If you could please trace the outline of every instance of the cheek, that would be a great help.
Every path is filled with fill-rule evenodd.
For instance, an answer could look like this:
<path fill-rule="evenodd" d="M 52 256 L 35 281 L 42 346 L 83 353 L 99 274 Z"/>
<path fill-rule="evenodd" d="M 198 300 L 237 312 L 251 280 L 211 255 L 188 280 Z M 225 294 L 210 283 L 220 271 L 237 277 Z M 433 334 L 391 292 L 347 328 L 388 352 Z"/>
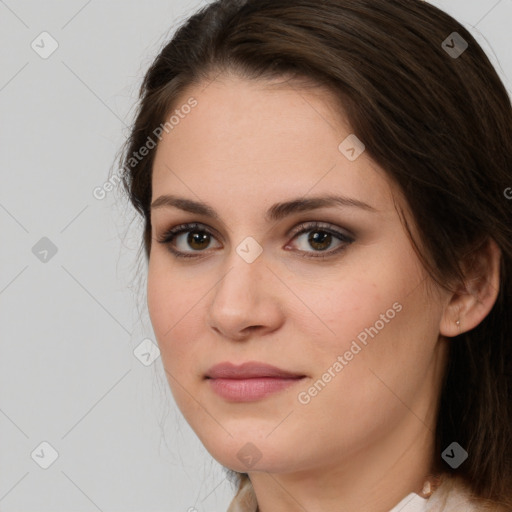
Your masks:
<path fill-rule="evenodd" d="M 407 240 L 394 240 L 392 244 L 379 247 L 379 254 L 369 251 L 372 255 L 348 264 L 339 274 L 342 278 L 326 280 L 313 288 L 298 288 L 297 294 L 306 298 L 310 309 L 304 309 L 305 314 L 293 316 L 299 323 L 300 332 L 308 332 L 308 338 L 313 341 L 308 347 L 316 376 L 323 373 L 336 361 L 338 356 L 347 355 L 349 371 L 343 372 L 356 378 L 359 372 L 367 374 L 364 378 L 375 379 L 367 368 L 378 368 L 391 374 L 398 366 L 412 368 L 422 358 L 427 361 L 437 339 L 436 324 L 440 313 L 435 305 L 426 306 L 432 301 L 426 296 L 424 284 L 425 274 Z M 352 380 L 343 385 L 352 386 Z"/>
<path fill-rule="evenodd" d="M 399 322 L 405 302 L 410 299 L 407 295 L 411 287 L 407 285 L 414 280 L 410 273 L 407 280 L 402 277 L 392 277 L 388 276 L 404 276 L 383 264 L 377 265 L 373 263 L 374 270 L 370 271 L 359 268 L 347 269 L 343 271 L 344 277 L 336 279 L 326 279 L 313 288 L 304 284 L 304 288 L 294 288 L 298 297 L 304 297 L 303 301 L 307 307 L 301 307 L 301 311 L 297 310 L 293 317 L 300 323 L 300 331 L 309 333 L 314 341 L 311 345 L 314 350 L 320 353 L 331 353 L 347 350 L 353 340 L 359 338 L 364 343 L 366 338 L 371 339 L 368 330 L 375 334 L 375 325 L 379 332 L 387 330 L 390 324 Z"/>
<path fill-rule="evenodd" d="M 314 379 L 331 382 L 320 392 L 322 396 L 311 409 L 327 407 L 329 403 L 337 405 L 336 410 L 348 410 L 358 404 L 362 406 L 361 412 L 367 411 L 371 416 L 393 397 L 383 381 L 401 397 L 412 397 L 428 369 L 438 336 L 439 309 L 426 294 L 424 284 L 424 274 L 413 258 L 407 260 L 395 257 L 383 258 L 379 264 L 359 278 L 347 278 L 330 288 L 327 299 L 319 289 L 316 294 L 317 313 L 326 327 L 313 330 L 310 322 L 322 326 L 318 319 L 313 319 L 311 314 L 301 326 L 302 332 L 316 333 L 308 347 L 310 351 L 308 358 L 314 369 Z M 329 376 L 329 372 L 336 374 L 335 379 Z M 390 411 L 381 410 L 382 414 L 390 414 Z"/>
<path fill-rule="evenodd" d="M 200 374 L 197 365 L 198 356 L 201 352 L 199 331 L 204 320 L 200 315 L 200 309 L 198 303 L 204 294 L 199 293 L 184 281 L 177 278 L 177 273 L 161 266 L 159 269 L 156 263 L 150 264 L 148 275 L 147 298 L 149 315 L 160 351 L 161 358 L 168 384 L 176 403 L 186 419 L 189 423 L 202 414 L 195 400 L 190 400 L 189 392 L 184 390 L 192 390 L 191 382 Z"/>
<path fill-rule="evenodd" d="M 356 283 L 330 295 L 332 300 L 324 303 L 324 322 L 334 331 L 335 335 L 324 328 L 324 336 L 316 335 L 313 342 L 308 345 L 307 358 L 313 371 L 308 385 L 301 388 L 302 396 L 294 403 L 306 404 L 298 406 L 297 424 L 312 434 L 325 423 L 325 411 L 329 411 L 329 426 L 321 427 L 333 448 L 342 446 L 348 450 L 360 446 L 367 438 L 377 434 L 384 424 L 387 428 L 395 424 L 408 410 L 403 404 L 413 404 L 426 379 L 436 336 L 435 327 L 435 314 L 425 314 L 424 297 L 421 286 L 411 293 L 412 278 L 378 283 L 372 280 Z M 349 448 L 345 447 L 341 433 L 354 444 Z M 305 323 L 303 332 L 313 332 Z"/>
<path fill-rule="evenodd" d="M 186 329 L 194 315 L 194 295 L 191 291 L 190 282 L 188 285 L 180 280 L 176 272 L 167 268 L 154 258 L 149 264 L 147 288 L 147 304 L 152 326 L 160 348 L 163 361 L 166 368 L 174 361 L 180 360 L 186 356 L 186 349 L 191 347 L 194 334 Z M 178 343 L 178 339 L 183 341 L 183 336 L 187 337 L 187 343 Z M 168 356 L 171 351 L 172 357 Z"/>
<path fill-rule="evenodd" d="M 376 283 L 357 280 L 353 281 L 345 279 L 335 287 L 321 288 L 312 293 L 311 289 L 306 297 L 311 306 L 302 315 L 296 314 L 295 318 L 301 323 L 300 330 L 307 333 L 313 342 L 312 347 L 318 352 L 331 354 L 335 352 L 343 351 L 348 348 L 351 340 L 371 322 L 386 302 Z"/>

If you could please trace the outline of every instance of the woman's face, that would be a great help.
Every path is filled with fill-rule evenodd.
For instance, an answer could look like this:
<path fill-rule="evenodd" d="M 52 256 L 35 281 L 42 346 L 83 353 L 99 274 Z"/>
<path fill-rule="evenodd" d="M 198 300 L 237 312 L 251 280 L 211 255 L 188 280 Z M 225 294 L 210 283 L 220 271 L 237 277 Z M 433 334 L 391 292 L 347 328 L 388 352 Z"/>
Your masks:
<path fill-rule="evenodd" d="M 198 104 L 192 109 L 182 109 L 179 121 L 157 146 L 152 181 L 152 238 L 148 282 L 148 308 L 171 390 L 183 414 L 209 452 L 222 464 L 238 471 L 293 472 L 362 464 L 377 458 L 417 460 L 429 452 L 446 347 L 438 328 L 449 297 L 430 283 L 400 221 L 393 198 L 403 205 L 399 191 L 356 141 L 348 137 L 352 132 L 330 105 L 328 92 L 318 89 L 298 89 L 224 76 L 216 81 L 189 89 L 175 108 L 179 109 L 193 96 Z M 244 375 L 220 374 L 210 379 L 212 366 L 227 362 L 237 366 L 249 361 L 271 365 L 292 374 L 293 378 L 271 377 L 260 370 Z M 168 229 L 189 223 L 198 224 L 162 243 Z M 318 207 L 313 200 L 341 195 L 343 199 Z M 168 194 L 185 202 L 179 204 L 162 198 Z M 186 208 L 198 202 L 202 211 Z"/>

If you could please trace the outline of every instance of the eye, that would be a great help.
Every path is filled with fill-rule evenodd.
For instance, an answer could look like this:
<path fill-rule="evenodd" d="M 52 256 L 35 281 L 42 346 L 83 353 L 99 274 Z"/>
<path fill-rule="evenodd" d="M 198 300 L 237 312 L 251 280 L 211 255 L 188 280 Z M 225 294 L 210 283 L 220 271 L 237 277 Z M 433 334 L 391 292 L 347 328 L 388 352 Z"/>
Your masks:
<path fill-rule="evenodd" d="M 304 239 L 302 245 L 308 245 L 315 250 L 309 252 L 307 248 L 298 250 L 301 256 L 309 258 L 326 258 L 337 254 L 346 248 L 347 246 L 355 241 L 353 237 L 338 230 L 333 228 L 329 225 L 317 222 L 312 222 L 299 225 L 289 236 L 300 239 L 301 236 L 309 233 L 308 237 Z M 212 238 L 214 238 L 213 233 L 196 222 L 191 224 L 185 224 L 174 227 L 166 231 L 159 237 L 157 241 L 162 244 L 166 245 L 171 253 L 178 258 L 194 258 L 201 257 L 201 254 L 197 254 L 205 251 L 209 246 Z M 332 245 L 333 241 L 338 241 L 339 245 L 337 249 L 331 250 L 326 250 Z M 194 250 L 190 251 L 185 250 L 187 245 Z M 324 254 L 315 254 L 313 253 L 326 253 Z M 179 248 L 180 243 L 183 245 Z M 288 243 L 286 247 L 290 247 Z"/>
<path fill-rule="evenodd" d="M 311 247 L 316 250 L 312 252 L 300 248 L 301 256 L 308 258 L 325 258 L 336 255 L 345 249 L 349 245 L 355 241 L 353 237 L 336 229 L 332 228 L 329 224 L 325 224 L 317 222 L 311 222 L 298 226 L 292 233 L 293 237 L 300 239 L 303 235 L 308 234 L 303 240 L 303 247 Z M 332 244 L 334 240 L 340 242 L 337 249 L 327 250 Z M 326 254 L 313 254 L 318 252 Z"/>
<path fill-rule="evenodd" d="M 201 252 L 208 247 L 212 234 L 209 230 L 205 229 L 199 224 L 195 223 L 191 224 L 185 224 L 174 227 L 166 231 L 157 241 L 167 246 L 171 253 L 180 258 L 191 258 L 199 256 L 193 252 Z M 187 244 L 195 250 L 191 252 L 187 252 L 182 249 L 175 249 L 173 246 L 179 244 L 181 238 L 188 233 L 188 236 L 183 240 L 181 240 L 182 243 Z"/>

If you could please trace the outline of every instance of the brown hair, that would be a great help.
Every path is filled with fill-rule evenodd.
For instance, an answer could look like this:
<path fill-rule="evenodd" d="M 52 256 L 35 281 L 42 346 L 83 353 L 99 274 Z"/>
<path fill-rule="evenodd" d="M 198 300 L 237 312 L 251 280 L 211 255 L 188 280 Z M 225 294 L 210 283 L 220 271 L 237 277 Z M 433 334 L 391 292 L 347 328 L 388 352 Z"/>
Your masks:
<path fill-rule="evenodd" d="M 509 95 L 482 48 L 461 24 L 434 6 L 418 0 L 218 0 L 205 7 L 187 20 L 154 60 L 143 81 L 136 120 L 121 159 L 124 190 L 145 223 L 143 243 L 147 260 L 151 249 L 151 185 L 154 150 L 135 162 L 133 157 L 163 123 L 189 85 L 204 83 L 221 72 L 233 72 L 248 80 L 296 76 L 329 88 L 338 98 L 353 132 L 365 143 L 368 154 L 401 187 L 417 225 L 424 250 L 419 254 L 433 278 L 441 284 L 464 278 L 461 263 L 491 237 L 502 250 L 499 296 L 492 310 L 477 327 L 452 339 L 442 391 L 436 429 L 435 471 L 455 474 L 463 478 L 477 497 L 512 507 L 512 232 L 511 203 L 503 192 L 512 185 L 512 109 Z M 440 453 L 455 440 L 470 454 L 467 460 L 454 471 L 443 460 Z M 469 45 L 459 57 L 448 52 L 455 46 L 453 32 L 457 32 Z"/>

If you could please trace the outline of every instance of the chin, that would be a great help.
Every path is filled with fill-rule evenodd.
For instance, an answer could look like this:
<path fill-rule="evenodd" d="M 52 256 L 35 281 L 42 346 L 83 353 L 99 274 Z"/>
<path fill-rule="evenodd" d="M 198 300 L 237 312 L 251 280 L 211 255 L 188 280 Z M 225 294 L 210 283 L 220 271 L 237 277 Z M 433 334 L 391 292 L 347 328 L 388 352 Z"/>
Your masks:
<path fill-rule="evenodd" d="M 234 437 L 224 436 L 214 439 L 200 438 L 203 444 L 212 457 L 222 465 L 237 472 L 246 473 L 253 471 L 263 471 L 273 473 L 278 473 L 290 471 L 291 467 L 297 464 L 296 451 L 289 446 L 284 445 L 280 440 L 265 439 L 265 435 L 260 435 L 261 439 L 245 430 L 244 434 L 232 432 Z"/>

